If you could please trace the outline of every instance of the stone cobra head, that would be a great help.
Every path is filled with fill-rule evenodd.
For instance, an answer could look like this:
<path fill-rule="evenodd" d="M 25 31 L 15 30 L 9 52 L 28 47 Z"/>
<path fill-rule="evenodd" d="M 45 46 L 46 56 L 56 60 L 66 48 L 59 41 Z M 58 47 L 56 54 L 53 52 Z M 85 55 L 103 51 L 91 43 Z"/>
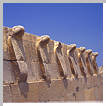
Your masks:
<path fill-rule="evenodd" d="M 92 56 L 97 57 L 98 56 L 98 52 L 94 52 L 93 51 Z"/>
<path fill-rule="evenodd" d="M 71 49 L 70 47 L 70 52 L 75 50 L 76 48 L 76 44 L 72 44 L 70 45 Z"/>
<path fill-rule="evenodd" d="M 19 25 L 18 26 L 14 26 L 12 29 L 13 35 L 12 36 L 19 34 L 17 35 L 24 35 L 24 27 Z"/>
<path fill-rule="evenodd" d="M 79 49 L 82 54 L 86 49 L 85 47 L 80 47 Z"/>
<path fill-rule="evenodd" d="M 93 52 L 91 51 L 93 50 L 89 49 L 85 51 L 87 52 L 86 53 L 89 55 Z"/>
<path fill-rule="evenodd" d="M 40 37 L 40 39 L 39 44 L 43 46 L 43 45 L 47 45 L 49 43 L 50 39 L 51 38 L 47 35 L 44 35 Z"/>

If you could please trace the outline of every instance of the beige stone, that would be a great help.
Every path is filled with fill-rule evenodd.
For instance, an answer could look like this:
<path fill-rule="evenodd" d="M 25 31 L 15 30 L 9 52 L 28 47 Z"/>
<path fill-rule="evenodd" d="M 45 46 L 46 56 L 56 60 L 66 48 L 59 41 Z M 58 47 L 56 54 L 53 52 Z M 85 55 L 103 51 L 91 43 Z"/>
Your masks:
<path fill-rule="evenodd" d="M 38 87 L 36 83 L 28 83 L 29 90 L 28 90 L 27 94 L 27 98 L 26 98 L 22 95 L 21 95 L 19 87 L 17 84 L 11 85 L 11 88 L 13 93 L 12 94 L 13 102 L 37 102 L 38 100 L 38 94 L 37 90 L 38 92 Z"/>
<path fill-rule="evenodd" d="M 94 94 L 95 88 L 95 87 L 87 89 L 84 90 L 85 96 L 84 95 L 85 101 L 95 101 L 96 98 Z"/>
<path fill-rule="evenodd" d="M 76 48 L 76 44 L 67 45 L 63 43 L 52 40 L 50 38 L 48 35 L 38 36 L 24 32 L 24 27 L 20 26 L 16 26 L 12 28 L 8 28 L 4 27 L 3 30 L 3 84 L 3 96 L 4 102 L 19 102 L 17 103 L 24 102 L 73 102 L 94 101 L 103 101 L 103 67 L 98 67 L 96 62 L 96 58 L 97 54 L 93 53 L 92 50 L 87 50 L 86 51 L 84 47 Z"/>
<path fill-rule="evenodd" d="M 94 74 L 98 74 L 98 69 L 99 71 L 98 66 L 96 62 L 96 58 L 98 55 L 98 53 L 97 52 L 93 52 L 91 55 L 91 58 L 94 71 Z"/>
<path fill-rule="evenodd" d="M 18 75 L 19 71 L 17 63 L 14 61 L 3 61 L 3 81 L 6 83 L 11 83 L 15 82 L 17 76 L 15 75 Z"/>
<path fill-rule="evenodd" d="M 72 46 L 71 44 L 69 50 L 67 50 L 67 54 L 70 60 L 70 65 L 72 69 L 70 70 L 74 69 L 75 74 L 77 77 L 81 77 L 81 72 L 78 62 L 78 55 L 76 49 L 76 45 L 72 44 Z"/>
<path fill-rule="evenodd" d="M 13 102 L 12 98 L 12 94 L 11 89 L 9 85 L 3 85 L 3 102 L 8 103 L 9 102 Z"/>
<path fill-rule="evenodd" d="M 8 38 L 10 31 L 10 29 L 5 27 L 3 30 L 3 59 L 6 60 L 16 60 L 15 54 L 14 54 L 13 50 L 10 39 L 8 42 L 8 40 L 9 36 Z M 9 44 L 10 44 L 10 45 L 9 46 Z"/>
<path fill-rule="evenodd" d="M 63 48 L 62 50 L 63 46 L 62 48 L 63 45 L 59 42 L 55 42 L 54 52 L 55 52 L 57 58 L 57 62 L 58 66 L 62 69 L 59 70 L 61 74 L 63 77 L 67 77 L 68 76 L 68 72 L 67 68 L 68 68 L 66 64 L 63 52 Z M 66 51 L 66 53 L 67 53 L 67 52 Z"/>

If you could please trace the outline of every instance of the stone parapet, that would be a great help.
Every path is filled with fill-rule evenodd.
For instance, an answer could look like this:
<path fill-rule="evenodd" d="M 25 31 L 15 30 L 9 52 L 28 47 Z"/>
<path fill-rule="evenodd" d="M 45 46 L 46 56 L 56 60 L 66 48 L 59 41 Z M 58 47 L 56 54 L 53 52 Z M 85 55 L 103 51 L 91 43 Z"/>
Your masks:
<path fill-rule="evenodd" d="M 75 44 L 66 45 L 66 44 L 56 41 L 50 39 L 50 36 L 46 35 L 40 36 L 34 35 L 24 32 L 24 27 L 20 26 L 16 26 L 12 28 L 3 27 L 3 90 L 3 94 L 4 102 L 57 102 L 62 101 L 66 102 L 75 101 L 102 101 L 103 99 L 103 69 L 98 67 L 97 63 L 96 62 L 96 58 L 98 54 L 97 52 L 94 52 L 90 49 L 86 50 L 86 48 L 84 47 L 77 48 L 77 45 Z"/>

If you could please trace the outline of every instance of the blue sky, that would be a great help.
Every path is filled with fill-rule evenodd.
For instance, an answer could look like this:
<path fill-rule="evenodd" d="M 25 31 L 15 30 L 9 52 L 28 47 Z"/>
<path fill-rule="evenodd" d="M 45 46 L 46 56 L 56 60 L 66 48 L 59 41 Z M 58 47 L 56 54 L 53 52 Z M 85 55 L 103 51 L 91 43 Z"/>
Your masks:
<path fill-rule="evenodd" d="M 5 3 L 3 6 L 3 25 L 8 27 L 12 27 L 16 25 L 22 25 L 25 27 L 25 31 L 29 33 L 35 34 L 40 36 L 46 34 L 50 36 L 52 40 L 60 41 L 66 44 L 77 44 L 77 47 L 83 46 L 87 48 L 85 49 L 91 49 L 95 52 L 99 52 L 99 56 L 97 58 L 97 62 L 99 66 L 103 64 L 103 4 L 101 3 L 95 4 L 97 3 L 91 3 L 93 4 L 87 3 L 88 4 L 82 3 L 61 3 L 63 4 L 57 3 L 51 3 L 53 4 L 47 3 L 28 3 L 24 4 L 20 3 L 13 4 L 15 3 Z"/>

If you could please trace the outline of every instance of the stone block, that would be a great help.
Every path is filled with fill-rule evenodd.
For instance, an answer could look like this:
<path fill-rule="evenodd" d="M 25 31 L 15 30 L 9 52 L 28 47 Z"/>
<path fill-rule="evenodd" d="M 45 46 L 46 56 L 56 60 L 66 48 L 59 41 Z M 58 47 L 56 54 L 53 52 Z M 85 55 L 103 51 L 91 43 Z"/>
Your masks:
<path fill-rule="evenodd" d="M 27 81 L 30 82 L 38 81 L 42 79 L 41 75 L 40 74 L 40 70 L 41 72 L 40 67 L 40 66 L 38 62 L 30 62 L 30 66 L 28 63 L 28 77 Z"/>
<path fill-rule="evenodd" d="M 9 85 L 3 85 L 3 102 L 8 103 L 8 102 L 12 102 L 13 101 L 12 98 L 12 94 L 11 89 Z"/>
<path fill-rule="evenodd" d="M 85 95 L 84 96 L 84 101 L 96 101 L 96 98 L 94 94 L 95 88 L 96 87 L 91 87 L 93 88 L 85 89 L 84 91 Z"/>
<path fill-rule="evenodd" d="M 57 64 L 52 64 L 54 63 L 50 64 L 45 64 L 46 70 L 47 68 L 47 73 L 49 74 L 51 79 L 56 79 L 60 78 L 60 74 L 59 73 Z"/>
<path fill-rule="evenodd" d="M 93 83 L 93 76 L 89 76 L 91 77 L 87 77 L 86 88 L 90 89 L 91 88 L 92 88 L 94 84 Z"/>
<path fill-rule="evenodd" d="M 18 65 L 16 61 L 3 61 L 3 81 L 6 83 L 11 83 L 15 82 L 16 78 L 15 74 L 16 76 L 19 72 Z"/>
<path fill-rule="evenodd" d="M 45 102 L 52 101 L 50 102 L 55 101 L 59 101 L 57 102 L 62 101 L 64 101 L 65 88 L 64 87 L 62 80 L 53 80 L 51 83 L 50 87 L 47 87 L 49 86 L 45 83 L 47 82 L 39 82 L 38 88 L 39 98 L 39 102 Z"/>
<path fill-rule="evenodd" d="M 49 57 L 48 55 L 50 64 L 54 63 L 52 64 L 54 64 L 58 63 L 56 61 L 56 59 L 54 51 L 54 41 L 52 40 L 50 40 L 47 46 L 48 53 Z"/>
<path fill-rule="evenodd" d="M 11 85 L 11 88 L 13 93 L 12 94 L 13 102 L 38 102 L 38 88 L 37 83 L 28 83 L 29 91 L 27 93 L 27 97 L 26 98 L 22 95 L 21 94 L 19 87 L 17 84 Z"/>
<path fill-rule="evenodd" d="M 84 89 L 82 90 L 80 90 L 76 92 L 74 98 L 75 96 L 75 101 L 78 102 L 83 102 L 85 98 L 84 95 L 85 97 L 84 93 L 85 95 Z"/>
<path fill-rule="evenodd" d="M 95 101 L 102 102 L 103 100 L 103 85 L 98 86 L 100 87 L 95 87 L 94 93 L 95 97 Z"/>
<path fill-rule="evenodd" d="M 25 41 L 27 40 L 23 41 L 23 46 L 24 48 L 26 61 L 29 63 L 32 62 L 38 62 L 38 57 L 36 45 L 36 40 L 35 42 L 33 41 L 34 42 L 29 41 Z"/>

